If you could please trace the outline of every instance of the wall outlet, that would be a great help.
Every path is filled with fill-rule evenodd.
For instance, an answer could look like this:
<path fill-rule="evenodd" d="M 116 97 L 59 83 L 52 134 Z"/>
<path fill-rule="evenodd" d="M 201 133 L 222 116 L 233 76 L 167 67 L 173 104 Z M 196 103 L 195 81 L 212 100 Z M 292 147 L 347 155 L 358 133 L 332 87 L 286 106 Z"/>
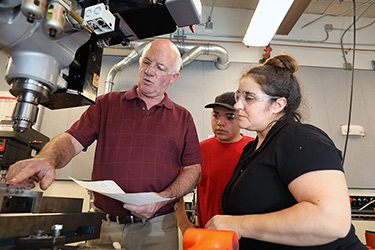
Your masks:
<path fill-rule="evenodd" d="M 363 127 L 359 125 L 350 125 L 349 131 L 349 135 L 352 136 L 365 136 L 365 132 Z M 345 137 L 348 132 L 348 125 L 341 125 L 341 132 Z"/>

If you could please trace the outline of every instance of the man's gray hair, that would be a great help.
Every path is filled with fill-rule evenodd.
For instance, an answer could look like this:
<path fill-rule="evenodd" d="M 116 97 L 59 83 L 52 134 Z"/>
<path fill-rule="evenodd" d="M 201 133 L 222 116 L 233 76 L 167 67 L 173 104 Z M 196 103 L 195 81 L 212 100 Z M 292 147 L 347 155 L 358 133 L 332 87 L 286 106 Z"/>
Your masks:
<path fill-rule="evenodd" d="M 180 71 L 182 64 L 182 60 L 180 52 L 177 46 L 172 42 L 173 44 L 173 50 L 175 50 L 176 58 L 176 59 L 173 65 L 172 72 L 170 73 L 174 74 Z M 143 50 L 142 53 L 141 57 L 139 59 L 140 64 L 141 62 L 141 61 L 144 56 L 144 55 L 151 45 L 152 41 L 148 43 Z"/>

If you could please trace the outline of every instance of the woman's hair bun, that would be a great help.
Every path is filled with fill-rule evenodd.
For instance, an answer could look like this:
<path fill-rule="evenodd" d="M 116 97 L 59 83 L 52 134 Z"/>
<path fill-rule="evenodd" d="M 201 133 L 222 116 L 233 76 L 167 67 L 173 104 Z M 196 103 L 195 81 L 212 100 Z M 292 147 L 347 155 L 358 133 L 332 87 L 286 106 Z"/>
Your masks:
<path fill-rule="evenodd" d="M 292 57 L 286 54 L 280 54 L 278 55 L 277 55 L 268 59 L 264 64 L 265 65 L 270 65 L 281 68 L 284 68 L 288 70 L 292 73 L 294 73 L 298 71 L 298 66 L 299 68 L 297 61 Z"/>

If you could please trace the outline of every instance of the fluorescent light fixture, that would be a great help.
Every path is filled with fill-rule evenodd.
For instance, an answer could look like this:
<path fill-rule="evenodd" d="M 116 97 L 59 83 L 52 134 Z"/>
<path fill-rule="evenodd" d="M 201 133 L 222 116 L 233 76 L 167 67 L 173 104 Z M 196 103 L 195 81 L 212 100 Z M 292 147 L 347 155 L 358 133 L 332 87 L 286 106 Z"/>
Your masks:
<path fill-rule="evenodd" d="M 258 4 L 256 8 L 246 33 L 243 39 L 243 43 L 247 46 L 265 46 L 269 44 L 292 4 L 294 0 L 259 0 Z"/>

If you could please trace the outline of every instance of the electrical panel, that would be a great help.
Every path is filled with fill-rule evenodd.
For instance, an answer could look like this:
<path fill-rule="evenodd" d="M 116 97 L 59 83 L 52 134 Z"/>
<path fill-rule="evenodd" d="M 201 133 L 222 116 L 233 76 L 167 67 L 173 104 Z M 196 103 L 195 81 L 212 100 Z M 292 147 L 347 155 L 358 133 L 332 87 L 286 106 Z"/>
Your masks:
<path fill-rule="evenodd" d="M 350 196 L 351 208 L 354 209 L 359 209 L 363 208 L 363 210 L 370 210 L 374 211 L 375 205 L 375 196 Z M 362 207 L 367 206 L 364 208 Z"/>
<path fill-rule="evenodd" d="M 362 220 L 375 221 L 375 196 L 350 196 L 350 200 L 352 213 L 352 219 L 358 220 Z"/>

